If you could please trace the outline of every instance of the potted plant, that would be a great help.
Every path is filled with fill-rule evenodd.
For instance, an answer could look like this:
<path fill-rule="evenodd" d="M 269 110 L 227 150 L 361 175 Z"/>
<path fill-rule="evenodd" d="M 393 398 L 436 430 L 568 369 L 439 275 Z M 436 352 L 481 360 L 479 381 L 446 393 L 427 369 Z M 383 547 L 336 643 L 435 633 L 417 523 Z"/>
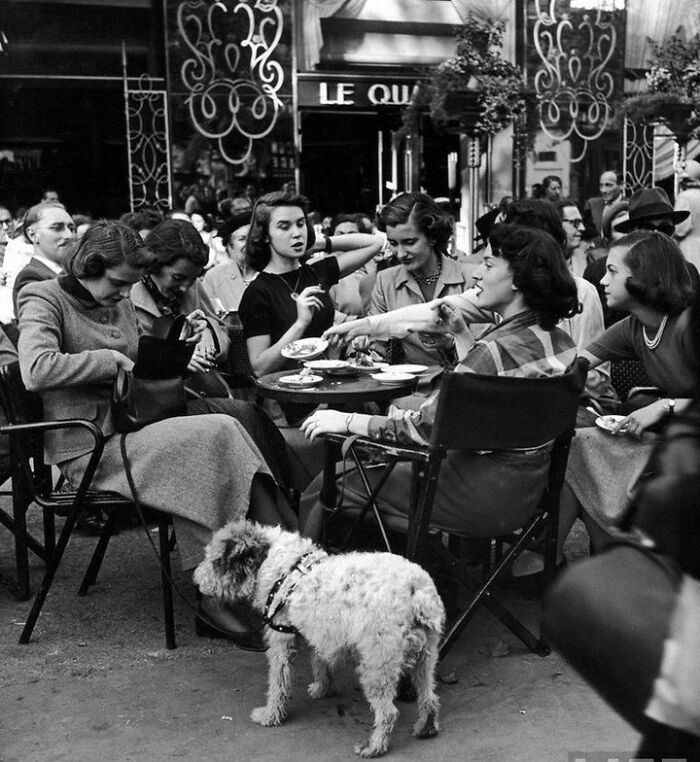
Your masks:
<path fill-rule="evenodd" d="M 419 132 L 421 115 L 427 111 L 438 129 L 480 136 L 492 135 L 504 128 L 525 111 L 522 74 L 518 68 L 501 56 L 502 40 L 505 28 L 503 22 L 481 21 L 470 15 L 457 36 L 456 55 L 431 68 L 414 89 L 411 101 L 404 109 L 402 131 L 406 134 Z"/>
<path fill-rule="evenodd" d="M 634 122 L 660 122 L 666 124 L 679 141 L 686 141 L 691 137 L 700 137 L 700 33 L 687 42 L 679 34 L 673 34 L 661 45 L 648 38 L 654 52 L 655 60 L 646 76 L 647 91 L 627 98 L 622 103 L 621 114 Z"/>

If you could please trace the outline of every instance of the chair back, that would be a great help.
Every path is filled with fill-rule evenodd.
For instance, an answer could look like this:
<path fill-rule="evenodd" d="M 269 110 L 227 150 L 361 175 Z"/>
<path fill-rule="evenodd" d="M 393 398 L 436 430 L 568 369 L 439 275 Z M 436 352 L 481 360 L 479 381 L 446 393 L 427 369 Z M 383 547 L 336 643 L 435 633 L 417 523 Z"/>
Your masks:
<path fill-rule="evenodd" d="M 35 423 L 43 420 L 43 407 L 40 396 L 36 393 L 27 391 L 22 380 L 19 367 L 19 363 L 15 362 L 0 366 L 0 403 L 10 424 L 16 424 Z"/>
<path fill-rule="evenodd" d="M 250 364 L 245 336 L 242 327 L 236 326 L 228 326 L 228 334 L 230 341 L 227 370 L 231 377 L 229 382 L 231 386 L 249 385 L 254 384 L 255 374 Z"/>
<path fill-rule="evenodd" d="M 578 357 L 564 375 L 540 378 L 489 376 L 468 373 L 446 373 L 442 380 L 435 420 L 431 438 L 431 446 L 447 449 L 491 450 L 529 448 L 541 445 L 573 430 L 580 396 L 585 384 L 588 362 Z"/>

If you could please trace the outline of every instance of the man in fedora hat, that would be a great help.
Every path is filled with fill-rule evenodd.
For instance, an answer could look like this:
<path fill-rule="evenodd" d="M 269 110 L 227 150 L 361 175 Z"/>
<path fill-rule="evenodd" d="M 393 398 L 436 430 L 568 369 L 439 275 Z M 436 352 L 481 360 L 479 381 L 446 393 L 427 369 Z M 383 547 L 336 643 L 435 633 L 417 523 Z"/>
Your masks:
<path fill-rule="evenodd" d="M 688 216 L 676 225 L 675 235 L 685 258 L 700 270 L 700 163 L 694 160 L 687 160 L 680 174 L 681 189 L 676 198 L 674 209 L 678 212 L 687 212 Z"/>
<path fill-rule="evenodd" d="M 637 191 L 631 196 L 628 207 L 628 219 L 614 225 L 613 230 L 626 234 L 636 230 L 648 230 L 662 232 L 670 236 L 674 235 L 676 225 L 687 218 L 691 214 L 687 211 L 675 211 L 666 193 L 662 188 L 655 186 L 651 188 L 643 188 Z"/>

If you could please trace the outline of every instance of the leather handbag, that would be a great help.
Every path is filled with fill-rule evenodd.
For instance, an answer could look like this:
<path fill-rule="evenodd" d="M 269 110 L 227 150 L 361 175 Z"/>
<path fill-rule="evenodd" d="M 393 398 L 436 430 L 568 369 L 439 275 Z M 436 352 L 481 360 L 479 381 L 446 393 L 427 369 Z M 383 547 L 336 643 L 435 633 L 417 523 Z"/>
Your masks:
<path fill-rule="evenodd" d="M 151 336 L 140 336 L 137 359 L 131 372 L 119 368 L 112 391 L 111 412 L 115 430 L 120 433 L 132 432 L 158 421 L 187 414 L 187 400 L 183 378 L 195 347 L 179 339 L 185 323 L 185 316 L 178 316 L 165 339 Z"/>

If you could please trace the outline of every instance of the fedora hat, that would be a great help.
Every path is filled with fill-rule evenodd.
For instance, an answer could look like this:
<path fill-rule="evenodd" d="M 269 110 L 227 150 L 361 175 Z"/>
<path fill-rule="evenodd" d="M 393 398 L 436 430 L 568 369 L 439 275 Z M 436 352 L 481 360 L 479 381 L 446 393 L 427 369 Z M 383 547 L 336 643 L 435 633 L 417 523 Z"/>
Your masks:
<path fill-rule="evenodd" d="M 639 189 L 630 198 L 628 208 L 629 218 L 615 225 L 613 229 L 618 232 L 627 233 L 637 228 L 638 224 L 646 220 L 661 218 L 668 220 L 674 225 L 689 217 L 690 211 L 675 211 L 664 189 L 657 187 Z"/>

